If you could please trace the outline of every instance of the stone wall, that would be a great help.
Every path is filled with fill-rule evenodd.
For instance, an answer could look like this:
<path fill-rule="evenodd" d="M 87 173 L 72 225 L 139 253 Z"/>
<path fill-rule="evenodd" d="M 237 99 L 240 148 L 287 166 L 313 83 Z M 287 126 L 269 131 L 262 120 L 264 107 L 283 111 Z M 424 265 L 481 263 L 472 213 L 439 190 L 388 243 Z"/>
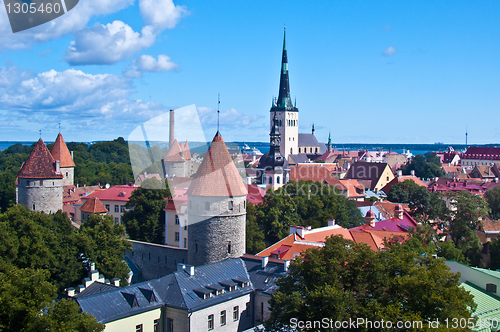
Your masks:
<path fill-rule="evenodd" d="M 31 179 L 19 178 L 17 187 L 18 204 L 23 204 L 31 210 L 40 211 L 47 213 L 54 213 L 63 208 L 63 203 L 62 199 L 63 195 L 62 179 Z"/>
<path fill-rule="evenodd" d="M 245 252 L 246 214 L 246 196 L 232 197 L 212 197 L 188 196 L 188 203 L 189 222 L 188 229 L 188 242 L 189 256 L 188 263 L 196 266 L 216 262 L 231 257 L 241 257 Z"/>
<path fill-rule="evenodd" d="M 61 167 L 60 170 L 63 175 L 63 186 L 66 185 L 73 185 L 74 183 L 74 168 L 72 167 L 64 167 L 66 168 Z"/>
<path fill-rule="evenodd" d="M 133 251 L 131 252 L 126 252 L 125 255 L 131 259 L 137 266 L 141 270 L 143 279 L 148 280 L 154 279 L 171 273 L 177 271 L 177 263 L 187 263 L 188 257 L 186 249 L 164 245 L 162 245 L 132 240 L 128 240 L 131 242 Z"/>

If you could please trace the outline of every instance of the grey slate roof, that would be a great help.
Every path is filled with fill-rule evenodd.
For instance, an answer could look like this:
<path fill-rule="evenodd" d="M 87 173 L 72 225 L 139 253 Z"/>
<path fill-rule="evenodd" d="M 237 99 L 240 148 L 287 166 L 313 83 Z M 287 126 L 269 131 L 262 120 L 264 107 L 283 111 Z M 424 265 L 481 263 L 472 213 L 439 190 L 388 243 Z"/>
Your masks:
<path fill-rule="evenodd" d="M 300 133 L 298 135 L 298 145 L 299 147 L 306 146 L 317 146 L 319 147 L 320 145 L 316 138 L 314 134 L 310 134 Z"/>
<path fill-rule="evenodd" d="M 121 288 L 114 287 L 109 290 L 86 296 L 75 298 L 82 310 L 95 316 L 99 323 L 105 323 L 136 314 L 155 309 L 164 305 L 184 309 L 191 312 L 230 300 L 253 292 L 254 288 L 244 262 L 241 258 L 229 258 L 223 261 L 195 267 L 193 277 L 185 271 L 178 271 L 163 277 Z M 236 290 L 229 291 L 226 283 L 236 285 Z M 214 289 L 225 289 L 224 294 L 216 295 Z M 203 294 L 213 293 L 211 297 L 204 299 Z M 249 282 L 248 286 L 242 288 L 242 282 Z"/>
<path fill-rule="evenodd" d="M 161 307 L 163 302 L 152 286 L 150 282 L 145 282 L 122 288 L 116 288 L 112 290 L 78 298 L 76 300 L 82 310 L 91 314 L 101 323 L 105 323 Z M 154 295 L 154 301 L 149 301 L 144 295 L 140 288 L 152 291 Z"/>
<path fill-rule="evenodd" d="M 261 257 L 245 255 L 243 259 L 246 265 L 247 270 L 254 288 L 258 291 L 270 295 L 277 289 L 276 282 L 278 278 L 286 276 L 287 272 L 284 271 L 284 264 L 280 262 L 281 263 L 273 262 L 271 258 L 264 269 L 262 265 Z"/>
<path fill-rule="evenodd" d="M 184 308 L 191 312 L 226 301 L 255 291 L 251 282 L 249 286 L 241 288 L 239 284 L 236 290 L 230 291 L 226 288 L 224 293 L 219 295 L 213 294 L 212 297 L 204 299 L 196 293 L 201 293 L 200 289 L 215 292 L 204 286 L 216 284 L 221 284 L 222 281 L 232 281 L 236 284 L 235 280 L 239 278 L 250 281 L 244 262 L 239 258 L 229 258 L 222 261 L 210 264 L 195 267 L 194 275 L 190 276 L 187 272 L 183 271 L 173 272 L 174 281 L 180 289 L 176 292 L 170 291 L 164 299 L 165 304 Z"/>
<path fill-rule="evenodd" d="M 91 295 L 119 288 L 117 287 L 116 286 L 95 281 L 90 286 L 86 288 L 82 291 L 74 296 L 74 298 L 80 298 Z"/>

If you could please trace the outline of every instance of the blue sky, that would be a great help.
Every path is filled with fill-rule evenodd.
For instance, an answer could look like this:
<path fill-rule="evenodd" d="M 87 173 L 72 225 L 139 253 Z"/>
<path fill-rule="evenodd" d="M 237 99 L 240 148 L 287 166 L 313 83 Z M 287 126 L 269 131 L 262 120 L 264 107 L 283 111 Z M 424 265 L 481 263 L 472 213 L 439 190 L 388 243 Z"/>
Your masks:
<path fill-rule="evenodd" d="M 426 2 L 394 1 L 184 1 L 150 0 L 81 0 L 74 9 L 53 21 L 31 29 L 13 34 L 9 26 L 4 5 L 0 4 L 0 140 L 38 140 L 40 128 L 44 140 L 53 141 L 57 135 L 59 122 L 66 141 L 110 140 L 119 136 L 128 137 L 135 128 L 173 108 L 196 105 L 199 121 L 208 140 L 216 131 L 217 93 L 221 95 L 221 133 L 226 141 L 268 141 L 270 101 L 278 92 L 283 30 L 286 24 L 291 96 L 296 98 L 300 116 L 300 132 L 309 132 L 314 122 L 318 140 L 326 141 L 330 130 L 335 143 L 464 143 L 467 126 L 470 144 L 500 143 L 500 60 L 500 1 L 440 1 Z"/>

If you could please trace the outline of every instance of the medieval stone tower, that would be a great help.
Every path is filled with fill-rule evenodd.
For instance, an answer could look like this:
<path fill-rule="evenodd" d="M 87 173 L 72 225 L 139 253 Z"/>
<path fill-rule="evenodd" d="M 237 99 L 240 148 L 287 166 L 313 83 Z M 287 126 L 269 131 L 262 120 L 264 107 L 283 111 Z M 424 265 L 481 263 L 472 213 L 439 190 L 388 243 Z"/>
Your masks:
<path fill-rule="evenodd" d="M 60 161 L 56 161 L 50 153 L 42 139 L 40 139 L 36 144 L 33 150 L 18 174 L 18 182 L 16 186 L 16 203 L 25 205 L 30 209 L 34 211 L 42 211 L 46 213 L 54 213 L 62 208 L 63 204 L 63 176 L 60 169 Z"/>
<path fill-rule="evenodd" d="M 283 47 L 280 80 L 279 93 L 277 101 L 274 101 L 270 110 L 270 128 L 272 131 L 274 125 L 273 120 L 275 116 L 277 119 L 277 124 L 281 137 L 281 144 L 280 151 L 287 161 L 288 159 L 288 154 L 298 154 L 298 135 L 299 115 L 298 108 L 292 104 L 290 93 L 286 40 L 286 30 L 285 30 L 283 43 Z"/>
<path fill-rule="evenodd" d="M 63 138 L 61 134 L 59 133 L 55 142 L 51 150 L 51 154 L 55 160 L 60 162 L 60 170 L 63 177 L 63 185 L 74 185 L 74 170 L 75 164 L 74 164 L 72 155 L 68 149 Z"/>
<path fill-rule="evenodd" d="M 219 132 L 217 132 L 187 192 L 188 196 L 188 211 L 189 215 L 188 236 L 188 263 L 195 266 L 220 261 L 229 257 L 239 257 L 245 253 L 246 205 L 247 190 L 242 180 L 223 140 Z"/>

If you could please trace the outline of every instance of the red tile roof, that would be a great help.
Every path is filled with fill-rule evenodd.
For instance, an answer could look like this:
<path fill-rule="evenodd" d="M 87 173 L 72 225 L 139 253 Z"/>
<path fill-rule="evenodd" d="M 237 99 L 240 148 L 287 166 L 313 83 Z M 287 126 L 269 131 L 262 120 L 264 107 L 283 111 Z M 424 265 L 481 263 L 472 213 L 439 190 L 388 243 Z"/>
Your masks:
<path fill-rule="evenodd" d="M 118 186 L 113 186 L 107 189 L 96 191 L 92 193 L 85 197 L 82 197 L 83 200 L 93 197 L 99 198 L 102 201 L 122 201 L 126 202 L 130 200 L 129 199 L 133 191 L 139 187 L 131 185 L 116 185 Z"/>
<path fill-rule="evenodd" d="M 388 194 L 393 185 L 404 182 L 405 180 L 409 180 L 414 182 L 418 185 L 423 187 L 427 187 L 427 185 L 421 180 L 417 177 L 408 175 L 404 175 L 399 177 L 397 176 L 383 187 L 381 190 L 385 192 L 384 193 Z"/>
<path fill-rule="evenodd" d="M 90 213 L 107 213 L 108 211 L 103 204 L 99 199 L 95 197 L 91 197 L 81 206 L 80 211 Z"/>
<path fill-rule="evenodd" d="M 60 161 L 60 167 L 75 167 L 73 160 L 69 151 L 61 134 L 59 133 L 53 146 L 51 150 L 51 153 L 54 159 Z"/>
<path fill-rule="evenodd" d="M 231 197 L 238 196 L 246 196 L 248 192 L 243 182 L 223 140 L 219 132 L 217 132 L 201 164 L 198 169 L 188 190 L 188 195 L 203 196 L 227 196 Z"/>
<path fill-rule="evenodd" d="M 48 179 L 59 179 L 63 178 L 62 173 L 55 173 L 55 161 L 41 138 L 39 140 L 33 149 L 33 150 L 26 161 L 22 166 L 18 174 L 18 178 Z"/>
<path fill-rule="evenodd" d="M 183 156 L 184 160 L 189 160 L 191 159 L 191 155 L 189 145 L 187 139 L 183 147 Z"/>
<path fill-rule="evenodd" d="M 308 180 L 316 181 L 334 186 L 340 190 L 346 190 L 346 187 L 335 177 L 331 174 L 330 170 L 321 163 L 314 163 L 310 164 L 301 164 L 290 166 L 290 181 L 295 181 L 297 182 L 301 180 L 307 181 Z"/>

